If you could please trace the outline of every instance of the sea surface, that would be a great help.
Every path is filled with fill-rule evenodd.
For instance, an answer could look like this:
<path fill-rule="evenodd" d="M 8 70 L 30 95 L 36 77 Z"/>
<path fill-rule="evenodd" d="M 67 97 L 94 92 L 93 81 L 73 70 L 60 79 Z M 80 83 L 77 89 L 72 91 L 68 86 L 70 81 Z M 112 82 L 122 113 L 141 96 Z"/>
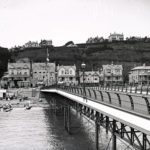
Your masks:
<path fill-rule="evenodd" d="M 23 108 L 14 108 L 11 112 L 6 112 L 0 111 L 0 150 L 95 150 L 95 130 L 94 125 L 89 119 L 85 118 L 74 112 L 72 112 L 71 119 L 72 124 L 71 125 L 72 129 L 71 130 L 72 134 L 70 136 L 64 128 L 64 119 L 63 115 L 59 114 L 60 115 L 55 116 L 52 109 L 39 107 L 34 107 L 30 110 L 26 110 Z M 101 128 L 100 139 L 100 150 L 111 149 L 111 134 L 106 135 L 104 130 Z M 121 143 L 119 149 L 123 149 L 125 145 Z"/>

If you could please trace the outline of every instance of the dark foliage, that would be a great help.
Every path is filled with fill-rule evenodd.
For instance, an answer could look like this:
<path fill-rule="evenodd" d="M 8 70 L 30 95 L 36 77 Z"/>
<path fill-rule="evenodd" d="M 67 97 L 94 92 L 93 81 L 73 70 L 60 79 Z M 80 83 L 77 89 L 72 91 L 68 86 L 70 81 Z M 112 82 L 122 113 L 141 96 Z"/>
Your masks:
<path fill-rule="evenodd" d="M 5 71 L 6 73 L 7 69 L 8 60 L 10 57 L 10 56 L 9 52 L 7 48 L 4 48 L 0 47 L 0 79 L 3 75 Z"/>

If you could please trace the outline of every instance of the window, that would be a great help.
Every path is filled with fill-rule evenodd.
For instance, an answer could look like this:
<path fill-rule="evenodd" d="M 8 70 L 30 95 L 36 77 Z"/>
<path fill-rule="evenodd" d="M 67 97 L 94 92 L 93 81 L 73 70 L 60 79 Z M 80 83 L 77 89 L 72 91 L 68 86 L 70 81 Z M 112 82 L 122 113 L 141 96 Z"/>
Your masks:
<path fill-rule="evenodd" d="M 111 69 L 107 69 L 107 73 L 111 73 Z"/>
<path fill-rule="evenodd" d="M 69 70 L 67 70 L 66 69 L 65 74 L 69 74 Z"/>
<path fill-rule="evenodd" d="M 19 71 L 18 70 L 17 74 L 21 75 L 21 72 Z"/>
<path fill-rule="evenodd" d="M 120 77 L 116 77 L 116 80 L 119 80 Z"/>
<path fill-rule="evenodd" d="M 64 70 L 62 70 L 61 72 L 62 76 L 64 74 Z"/>
<path fill-rule="evenodd" d="M 120 69 L 115 69 L 115 72 L 118 73 L 120 72 Z"/>
<path fill-rule="evenodd" d="M 108 80 L 110 80 L 110 77 L 107 77 Z"/>
<path fill-rule="evenodd" d="M 70 70 L 70 74 L 72 74 L 72 70 Z"/>

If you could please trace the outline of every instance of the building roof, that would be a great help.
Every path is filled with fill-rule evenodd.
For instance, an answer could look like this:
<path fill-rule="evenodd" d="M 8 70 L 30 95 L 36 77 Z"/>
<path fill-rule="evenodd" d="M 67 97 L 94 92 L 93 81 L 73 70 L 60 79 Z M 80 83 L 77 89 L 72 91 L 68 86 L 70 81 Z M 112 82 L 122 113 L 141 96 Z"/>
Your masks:
<path fill-rule="evenodd" d="M 88 75 L 95 76 L 99 76 L 99 71 L 85 71 L 84 74 L 85 72 L 85 76 L 90 76 Z M 83 73 L 81 70 L 79 74 L 82 75 Z"/>
<path fill-rule="evenodd" d="M 144 66 L 139 66 L 132 69 L 131 68 L 132 72 L 134 70 L 150 70 L 150 66 L 146 66 L 142 65 Z"/>
<path fill-rule="evenodd" d="M 123 32 L 122 34 L 116 33 L 115 32 L 111 34 L 110 32 L 110 36 L 123 36 Z"/>
<path fill-rule="evenodd" d="M 30 63 L 25 63 L 19 62 L 21 63 L 8 63 L 8 67 L 9 69 L 13 68 L 11 69 L 16 68 L 20 69 L 18 68 L 22 69 L 20 68 L 26 68 L 26 69 L 30 68 Z"/>
<path fill-rule="evenodd" d="M 33 63 L 32 66 L 33 70 L 34 68 L 38 68 L 43 69 L 41 68 L 45 69 L 46 67 L 55 69 L 55 63 L 46 63 L 48 64 L 44 63 Z"/>
<path fill-rule="evenodd" d="M 109 69 L 123 69 L 122 65 L 118 65 L 110 64 L 112 65 L 107 64 L 109 65 L 102 65 L 103 69 L 105 68 L 106 70 L 106 68 Z"/>
<path fill-rule="evenodd" d="M 76 70 L 76 66 L 75 65 L 71 66 L 65 66 L 61 65 L 60 67 L 58 64 L 57 69 L 58 70 L 62 68 L 65 68 L 63 69 L 67 70 L 71 68 L 75 70 Z"/>

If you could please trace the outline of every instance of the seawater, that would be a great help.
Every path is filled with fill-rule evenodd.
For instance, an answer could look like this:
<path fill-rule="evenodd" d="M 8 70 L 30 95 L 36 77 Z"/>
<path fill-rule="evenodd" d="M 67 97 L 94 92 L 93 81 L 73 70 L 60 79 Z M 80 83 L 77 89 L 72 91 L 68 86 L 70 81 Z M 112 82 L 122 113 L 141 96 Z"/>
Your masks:
<path fill-rule="evenodd" d="M 79 115 L 72 111 L 72 133 L 73 134 L 69 135 L 64 128 L 63 115 L 54 116 L 52 109 L 46 108 L 38 107 L 34 107 L 30 110 L 26 110 L 23 108 L 15 108 L 9 112 L 5 112 L 1 111 L 0 114 L 0 150 L 95 150 L 95 129 L 93 123 L 89 120 Z M 108 145 L 111 135 L 106 135 L 103 130 L 101 130 L 100 137 L 100 150 L 105 150 Z M 121 149 L 123 145 L 119 144 L 121 145 L 119 149 Z M 107 148 L 111 149 L 111 146 Z"/>

